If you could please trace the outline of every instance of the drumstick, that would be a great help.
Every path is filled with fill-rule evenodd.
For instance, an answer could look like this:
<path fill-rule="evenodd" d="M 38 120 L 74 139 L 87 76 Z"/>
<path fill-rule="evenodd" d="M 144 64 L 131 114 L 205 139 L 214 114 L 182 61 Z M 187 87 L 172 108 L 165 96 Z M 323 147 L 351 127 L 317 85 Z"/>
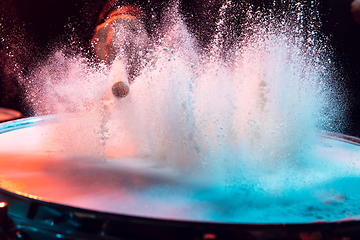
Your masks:
<path fill-rule="evenodd" d="M 126 71 L 124 62 L 120 59 L 115 59 L 113 63 L 112 64 L 109 76 L 112 86 L 111 90 L 113 95 L 118 98 L 123 98 L 127 96 L 129 94 L 130 90 L 128 78 Z"/>

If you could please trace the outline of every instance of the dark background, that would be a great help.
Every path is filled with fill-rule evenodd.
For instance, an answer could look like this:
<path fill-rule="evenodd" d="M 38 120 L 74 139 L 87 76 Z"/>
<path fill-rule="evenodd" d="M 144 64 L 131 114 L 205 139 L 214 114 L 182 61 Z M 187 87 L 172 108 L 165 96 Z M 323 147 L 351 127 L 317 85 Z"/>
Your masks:
<path fill-rule="evenodd" d="M 91 52 L 89 45 L 89 40 L 93 34 L 95 24 L 97 19 L 96 15 L 99 9 L 97 0 L 88 1 L 82 0 L 9 0 L 0 2 L 0 107 L 10 108 L 20 111 L 26 116 L 31 116 L 31 112 L 24 100 L 25 90 L 19 85 L 18 80 L 23 78 L 40 61 L 55 48 L 61 44 L 72 46 L 74 51 L 81 51 L 90 56 Z M 351 0 L 322 0 L 319 7 L 322 23 L 322 31 L 330 38 L 335 54 L 335 59 L 341 72 L 341 77 L 340 81 L 344 84 L 346 93 L 350 104 L 348 109 L 349 125 L 344 133 L 360 137 L 360 26 L 353 22 L 350 15 L 350 8 Z M 198 13 L 201 0 L 189 1 L 184 1 L 183 11 L 188 13 L 184 17 L 190 19 L 195 16 L 196 21 L 206 21 L 207 17 Z M 207 29 L 198 26 L 194 28 L 196 32 L 200 32 L 199 37 L 208 35 Z M 153 12 L 158 13 L 162 6 L 155 1 L 154 6 L 150 6 Z M 214 3 L 204 10 L 209 13 L 214 6 L 220 4 L 216 1 L 208 1 Z M 210 22 L 208 26 L 213 26 L 214 22 Z M 259 5 L 267 3 L 258 2 Z"/>

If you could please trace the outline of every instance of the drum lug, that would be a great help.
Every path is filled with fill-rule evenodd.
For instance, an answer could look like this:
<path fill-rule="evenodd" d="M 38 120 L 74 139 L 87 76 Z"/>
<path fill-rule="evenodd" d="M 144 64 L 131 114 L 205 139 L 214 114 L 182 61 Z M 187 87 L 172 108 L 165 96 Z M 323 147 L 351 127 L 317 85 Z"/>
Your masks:
<path fill-rule="evenodd" d="M 47 210 L 52 213 L 53 216 L 50 218 L 44 219 L 44 222 L 49 225 L 53 226 L 57 224 L 65 222 L 74 227 L 77 228 L 81 226 L 81 223 L 77 221 L 74 217 L 73 213 L 69 212 L 63 213 L 56 210 L 52 208 L 46 207 L 46 211 Z"/>
<path fill-rule="evenodd" d="M 34 218 L 36 214 L 38 209 L 38 205 L 37 203 L 33 201 L 29 201 L 29 203 L 26 214 L 26 218 L 30 219 L 34 219 Z"/>

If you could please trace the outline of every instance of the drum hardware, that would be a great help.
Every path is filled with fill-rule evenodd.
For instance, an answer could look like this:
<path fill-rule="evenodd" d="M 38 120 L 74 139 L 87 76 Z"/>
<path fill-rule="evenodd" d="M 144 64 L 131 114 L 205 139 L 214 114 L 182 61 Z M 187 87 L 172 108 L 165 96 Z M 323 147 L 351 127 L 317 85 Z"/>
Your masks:
<path fill-rule="evenodd" d="M 61 238 L 70 239 L 74 239 L 70 233 L 68 237 L 65 233 L 61 233 L 65 230 L 57 230 L 57 228 L 63 229 L 61 228 L 69 229 L 69 225 L 76 229 L 82 226 L 74 217 L 73 213 L 69 212 L 62 212 L 46 206 L 40 206 L 38 201 L 31 199 L 26 199 L 26 201 L 22 201 L 18 198 L 10 200 L 7 196 L 0 198 L 9 200 L 12 211 L 8 215 L 8 204 L 5 202 L 0 203 L 0 220 L 1 235 L 0 239 L 11 240 L 23 239 L 27 240 L 34 239 L 34 240 L 47 238 L 44 239 L 57 239 Z"/>
<path fill-rule="evenodd" d="M 7 203 L 5 202 L 0 202 L 0 225 L 1 225 L 6 221 L 8 216 L 7 211 Z"/>
<path fill-rule="evenodd" d="M 12 231 L 6 231 L 14 234 L 10 234 L 6 240 L 20 239 L 31 240 L 45 239 L 50 240 L 57 239 L 80 240 L 110 240 L 121 239 L 121 240 L 132 239 L 203 239 L 198 236 L 209 236 L 203 233 L 204 229 L 197 227 L 189 227 L 192 225 L 163 220 L 157 220 L 127 216 L 121 216 L 112 214 L 96 212 L 35 200 L 0 189 L 0 199 L 6 199 L 10 201 L 9 210 L 9 216 L 15 221 L 16 232 L 12 226 Z"/>
<path fill-rule="evenodd" d="M 74 214 L 70 212 L 62 213 L 54 209 L 48 207 L 44 207 L 44 210 L 47 211 L 50 216 L 44 219 L 44 221 L 45 223 L 50 225 L 51 226 L 67 223 L 75 228 L 77 228 L 81 227 L 81 223 L 80 223 L 75 219 Z"/>
<path fill-rule="evenodd" d="M 90 210 L 75 208 L 37 200 L 32 200 L 0 189 L 0 198 L 9 200 L 10 205 L 9 216 L 13 221 L 9 222 L 10 230 L 4 231 L 7 235 L 0 239 L 11 240 L 37 240 L 42 239 L 53 240 L 57 239 L 78 240 L 123 240 L 158 239 L 191 240 L 240 239 L 251 240 L 288 239 L 295 240 L 314 239 L 318 240 L 323 239 L 333 240 L 338 239 L 358 239 L 360 235 L 357 221 L 328 223 L 298 224 L 269 225 L 255 224 L 225 224 L 201 222 L 193 222 L 153 219 L 138 217 L 96 212 Z M 336 238 L 340 236 L 345 236 L 349 238 Z M 319 236 L 316 238 L 308 238 L 312 236 Z M 25 210 L 24 204 L 28 205 Z M 27 216 L 33 218 L 28 220 Z"/>
<path fill-rule="evenodd" d="M 9 217 L 8 212 L 8 204 L 5 202 L 0 202 L 0 239 L 9 240 L 24 239 L 28 239 L 22 235 L 24 234 L 16 228 L 16 225 L 13 220 Z"/>

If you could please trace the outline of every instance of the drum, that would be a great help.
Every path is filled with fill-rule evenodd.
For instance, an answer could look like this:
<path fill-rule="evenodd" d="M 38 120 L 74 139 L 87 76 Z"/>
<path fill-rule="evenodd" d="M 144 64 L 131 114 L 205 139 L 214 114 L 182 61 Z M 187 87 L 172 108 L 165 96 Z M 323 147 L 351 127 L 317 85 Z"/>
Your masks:
<path fill-rule="evenodd" d="M 0 122 L 4 122 L 5 121 L 17 119 L 21 117 L 22 115 L 21 113 L 15 110 L 5 108 L 1 108 L 0 106 Z"/>
<path fill-rule="evenodd" d="M 125 155 L 120 159 L 104 159 L 101 154 L 88 153 L 83 151 L 69 153 L 64 150 L 66 146 L 59 144 L 60 135 L 51 134 L 65 126 L 69 127 L 68 123 L 57 116 L 28 118 L 0 124 L 0 223 L 3 239 L 304 239 L 358 239 L 360 235 L 359 215 L 360 211 L 360 144 L 360 140 L 356 138 L 334 133 L 319 134 L 319 143 L 315 148 L 320 157 L 335 164 L 335 168 L 313 170 L 309 169 L 298 178 L 298 185 L 276 191 L 266 188 L 259 189 L 259 183 L 250 185 L 245 183 L 223 187 L 195 178 L 187 177 L 184 171 L 157 164 L 148 159 Z M 313 177 L 309 185 L 306 179 L 309 175 Z M 293 184 L 289 181 L 286 185 Z"/>

